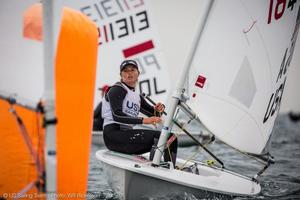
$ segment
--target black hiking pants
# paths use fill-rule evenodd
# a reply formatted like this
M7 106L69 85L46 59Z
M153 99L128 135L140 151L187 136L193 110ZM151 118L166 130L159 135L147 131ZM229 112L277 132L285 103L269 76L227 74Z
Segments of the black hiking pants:
M122 128L122 125L118 124L109 124L104 127L103 134L105 144L108 149L114 151L127 154L142 154L148 152L150 152L153 145L155 141L157 142L159 138L161 132L160 131L141 129L126 129ZM176 160L177 149L178 143L177 138L171 143L170 148L170 154L167 149L165 150L164 155L164 161L171 161L172 157L172 160L174 165ZM173 135L171 133L170 137ZM171 157L170 156L171 152Z

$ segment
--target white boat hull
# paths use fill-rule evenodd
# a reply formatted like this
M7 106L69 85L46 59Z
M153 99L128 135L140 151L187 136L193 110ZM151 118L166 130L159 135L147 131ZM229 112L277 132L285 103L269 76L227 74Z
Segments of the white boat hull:
M192 173L178 170L159 167L152 167L150 162L145 159L140 159L139 157L121 154L105 150L99 150L96 154L97 159L101 161L105 173L108 177L109 184L120 197L122 199L142 199L140 198L180 194L184 194L184 192L191 194L198 198L209 198L219 196L231 198L233 196L257 195L261 189L260 185L241 175L228 171L199 164L198 166L199 174ZM185 160L178 160L177 164L183 163Z

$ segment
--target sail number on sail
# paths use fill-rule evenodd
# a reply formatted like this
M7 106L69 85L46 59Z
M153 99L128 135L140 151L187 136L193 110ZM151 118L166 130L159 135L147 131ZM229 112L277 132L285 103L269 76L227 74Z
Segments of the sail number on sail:
M287 70L290 65L294 50L297 37L299 28L300 18L300 10L299 8L297 16L297 20L292 34L291 42L289 46L289 48L286 48L280 67L279 71L277 76L276 83L281 82L281 83L278 87L275 92L272 93L268 103L267 109L264 116L263 123L267 122L270 116L272 117L277 110L279 110L283 92L286 81ZM294 1L289 1L289 3L292 7L295 2L296 1ZM278 0L277 3L280 2L284 2Z
M87 5L80 8L81 12L91 18L94 22L99 23L106 18L110 18L110 19L114 18L114 20L110 20L109 24L99 24L98 30L99 34L99 45L106 43L111 42L117 39L125 37L135 33L149 28L149 23L148 16L146 10L141 11L133 14L129 16L116 18L117 17L127 11L127 12L145 5L144 4L143 0L129 1L123 0L125 1L113 0L106 0L104 1L100 1L91 5Z
M294 4L298 1L296 0L288 0L288 2L287 4L287 0L277 0L276 3L274 11L274 13L273 12L273 4L274 0L270 0L270 3L268 17L268 24L270 24L272 20L272 15L274 14L274 18L275 20L279 20L283 15L285 11L287 5L287 9L291 9L289 10L292 11L294 7Z
M97 74L96 87L100 87L105 84L113 84L116 80L115 71L123 59L131 59L138 62L140 73L138 89L158 101L164 101L169 89L169 75L166 69L161 44L156 36L151 10L147 4L149 2L142 0L98 0L82 1L78 0L71 4L97 24L98 30L98 46L99 46ZM95 96L95 102L100 98L98 92Z
M148 76L147 78L140 80L139 79L139 83L140 93L144 93L150 96L159 94L166 93L166 88L162 89L161 87L164 87L160 83L159 79L156 78L155 75L151 75L153 76ZM161 65L155 54L152 53L137 57L134 59L139 63L141 74L144 74L148 71L146 70L154 71L152 70L159 71L161 70ZM160 87L158 86L159 84L160 86ZM152 73L147 73L150 74Z

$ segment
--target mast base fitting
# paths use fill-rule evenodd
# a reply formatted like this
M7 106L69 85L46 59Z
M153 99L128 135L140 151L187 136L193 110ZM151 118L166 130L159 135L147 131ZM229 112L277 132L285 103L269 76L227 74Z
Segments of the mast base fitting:
M154 167L159 167L159 165L152 163L151 166Z

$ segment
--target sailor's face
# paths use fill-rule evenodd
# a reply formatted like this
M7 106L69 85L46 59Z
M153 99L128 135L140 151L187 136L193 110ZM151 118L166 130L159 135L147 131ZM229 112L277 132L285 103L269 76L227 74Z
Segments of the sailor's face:
M137 83L139 75L139 71L135 67L128 65L130 66L124 67L126 68L121 71L121 77L122 81L129 85L133 86Z

